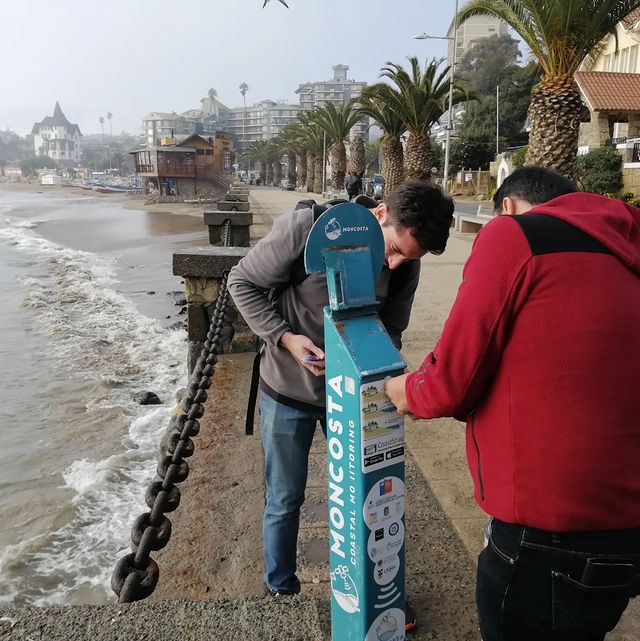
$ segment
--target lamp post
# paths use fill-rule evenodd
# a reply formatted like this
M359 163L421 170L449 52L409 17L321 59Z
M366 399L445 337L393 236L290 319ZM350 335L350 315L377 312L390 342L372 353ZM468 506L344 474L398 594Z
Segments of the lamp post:
M446 131L444 167L443 176L443 185L446 190L448 183L450 158L451 136L451 132L453 128L453 104L454 82L454 77L457 60L457 33L458 27L456 23L459 10L459 0L455 0L455 9L453 25L454 27L454 33L453 37L443 36L431 36L424 33L414 36L414 39L424 40L429 39L436 39L453 41L452 65L450 70L449 89L448 118L448 123Z

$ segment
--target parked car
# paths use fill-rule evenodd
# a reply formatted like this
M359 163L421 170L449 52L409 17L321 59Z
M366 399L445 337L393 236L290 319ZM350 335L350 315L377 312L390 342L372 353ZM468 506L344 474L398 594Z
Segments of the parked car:
M381 174L374 174L371 178L366 181L365 194L380 201L383 197L384 191L384 182L383 178Z

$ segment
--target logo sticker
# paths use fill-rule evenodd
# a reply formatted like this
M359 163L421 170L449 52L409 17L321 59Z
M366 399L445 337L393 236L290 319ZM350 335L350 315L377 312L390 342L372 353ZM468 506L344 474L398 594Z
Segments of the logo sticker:
M348 567L344 565L340 565L330 574L332 594L339 607L348 614L359 612L359 596L355 584L349 574Z
M331 218L324 228L326 237L330 240L337 240L341 236L342 230L341 226L335 218Z

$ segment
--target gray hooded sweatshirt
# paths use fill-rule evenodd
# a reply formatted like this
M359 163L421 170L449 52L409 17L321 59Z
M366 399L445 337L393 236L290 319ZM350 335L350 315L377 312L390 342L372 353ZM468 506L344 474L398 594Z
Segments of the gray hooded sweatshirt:
M291 285L292 268L297 259L303 254L307 238L313 223L312 209L302 209L279 217L274 221L272 229L231 271L228 278L228 289L238 309L253 332L264 340L265 345L260 364L261 389L268 395L285 404L302 409L321 410L325 404L325 379L314 375L298 363L288 350L279 345L280 338L287 331L307 336L317 346L324 350L324 331L323 308L329 304L325 274L311 274L299 285ZM420 261L409 261L393 272L385 265L377 284L377 297L382 303L378 313L393 341L400 349L402 332L406 329L420 272ZM269 299L269 290L285 288L273 304Z

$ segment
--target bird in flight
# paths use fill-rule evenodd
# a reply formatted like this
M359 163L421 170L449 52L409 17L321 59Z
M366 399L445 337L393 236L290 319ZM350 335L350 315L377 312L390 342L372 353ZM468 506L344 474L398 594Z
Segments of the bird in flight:
M287 8L289 8L285 0L279 0L279 2L285 6ZM268 3L272 0L264 0L263 9Z

